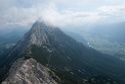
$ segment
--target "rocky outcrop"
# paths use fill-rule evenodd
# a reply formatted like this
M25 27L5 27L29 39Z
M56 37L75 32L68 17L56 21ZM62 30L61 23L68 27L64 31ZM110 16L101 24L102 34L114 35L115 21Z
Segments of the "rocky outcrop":
M22 59L20 59L14 63L10 70L9 75L6 79L2 84L59 84L60 80L51 70L38 63L37 61L31 58L26 60L25 60L21 58Z

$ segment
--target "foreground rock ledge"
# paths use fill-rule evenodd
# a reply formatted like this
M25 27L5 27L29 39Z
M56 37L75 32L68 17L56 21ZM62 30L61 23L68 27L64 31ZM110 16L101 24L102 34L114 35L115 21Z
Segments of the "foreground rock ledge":
M10 70L9 75L4 82L1 83L4 84L59 84L60 79L50 70L39 63L35 60L31 58L26 60L20 59L14 63Z

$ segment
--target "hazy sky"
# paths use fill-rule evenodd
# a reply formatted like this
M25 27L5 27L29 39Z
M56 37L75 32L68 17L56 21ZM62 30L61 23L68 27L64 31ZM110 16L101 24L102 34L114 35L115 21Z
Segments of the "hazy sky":
M0 0L0 28L7 28L20 27L25 27L30 25L34 23L33 22L40 18L44 19L44 20L57 26L76 25L94 24L97 23L110 23L124 21L125 19L125 0Z

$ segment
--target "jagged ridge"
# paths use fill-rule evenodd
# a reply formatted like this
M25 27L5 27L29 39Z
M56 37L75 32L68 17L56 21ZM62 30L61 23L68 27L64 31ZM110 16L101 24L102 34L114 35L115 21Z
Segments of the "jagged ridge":
M11 68L9 72L9 77L1 84L59 84L60 80L51 70L38 63L37 61L31 58L32 59L23 60L25 59L20 59L15 62Z

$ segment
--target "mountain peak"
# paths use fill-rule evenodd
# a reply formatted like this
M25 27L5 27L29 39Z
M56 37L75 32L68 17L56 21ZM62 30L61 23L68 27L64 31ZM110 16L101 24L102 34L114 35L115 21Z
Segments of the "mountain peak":
M37 20L32 26L30 30L25 36L25 37L26 38L22 39L26 41L27 39L28 45L31 44L41 45L40 46L43 44L48 44L49 42L49 38L51 37L55 38L57 36L54 34L62 31L58 30L60 29L51 25L46 22Z
M33 25L31 29L37 29L35 28L40 29L38 28L42 29L51 28L56 28L56 27L43 20L39 21L41 20L37 20Z
M43 21L39 21L37 20L32 26L31 30L34 31L35 30L37 30L40 29L38 30L43 29L41 30L48 28L48 24Z

